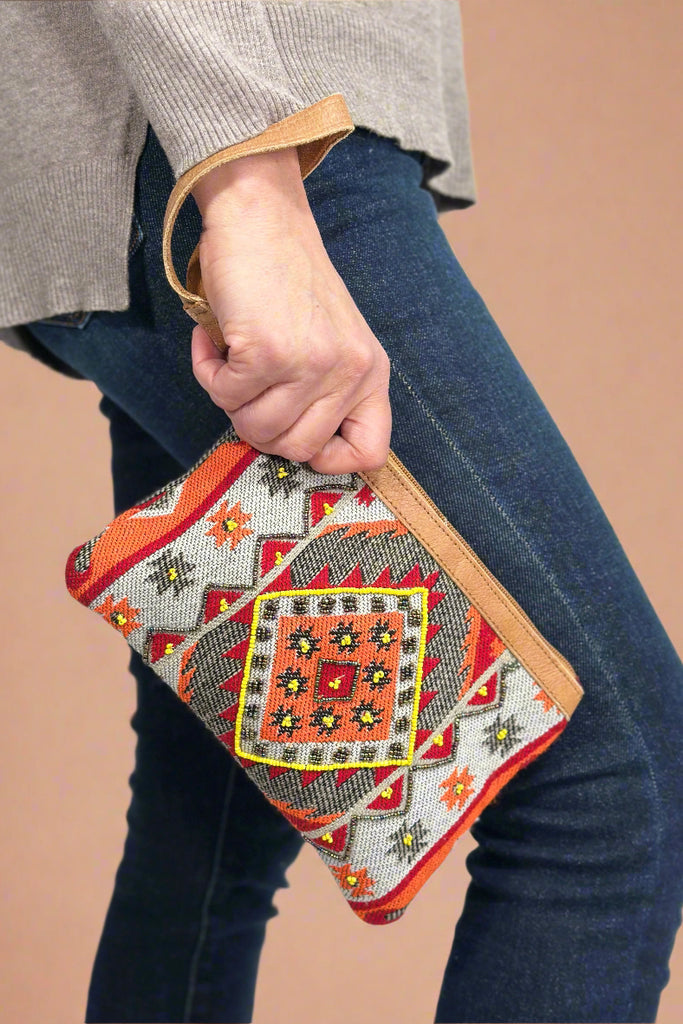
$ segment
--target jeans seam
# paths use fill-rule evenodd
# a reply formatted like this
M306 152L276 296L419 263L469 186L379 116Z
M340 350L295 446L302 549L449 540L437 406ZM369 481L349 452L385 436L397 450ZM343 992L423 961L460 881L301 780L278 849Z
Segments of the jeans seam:
M392 369L415 398L425 414L442 436L451 449L455 452L490 498L541 570L558 598L562 602L580 632L586 635L581 622L568 599L563 593L554 576L547 568L538 554L518 527L514 520L481 477L466 455L457 445L446 429L432 414L414 387L403 372L392 362ZM656 867L655 878L660 874L660 849L663 836L661 820L662 816L661 799L652 766L650 755L637 722L622 700L612 673L599 652L594 649L593 652L599 665L607 678L616 700L623 713L631 723L644 753L655 798L656 810L655 818L658 842L656 846Z
M237 765L233 763L230 777L227 784L212 866L211 874L202 905L199 934L191 960L187 992L182 1020L188 1023L191 1019L191 1012L196 990L196 985L200 959L208 931L210 904L214 894L219 874L219 866L223 848L229 809L231 804L234 787Z

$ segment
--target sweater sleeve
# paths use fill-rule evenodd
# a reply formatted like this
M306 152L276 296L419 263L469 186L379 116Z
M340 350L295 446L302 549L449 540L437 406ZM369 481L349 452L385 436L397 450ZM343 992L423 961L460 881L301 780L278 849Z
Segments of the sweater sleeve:
M306 70L306 41L303 34L291 31L292 6L299 26L306 17L323 22L339 4L325 0L309 0L293 5L268 0L202 0L180 3L170 0L137 0L133 3L122 3L118 0L93 0L91 13L105 35L167 155L176 179L212 155L249 141L285 119L293 143L307 142L330 121L330 137L342 127L354 128L341 94L330 95ZM327 111L323 104L314 124L307 115L310 107L328 97L332 105ZM303 152L302 173L310 173L318 149ZM302 114L302 121L291 120L294 114Z

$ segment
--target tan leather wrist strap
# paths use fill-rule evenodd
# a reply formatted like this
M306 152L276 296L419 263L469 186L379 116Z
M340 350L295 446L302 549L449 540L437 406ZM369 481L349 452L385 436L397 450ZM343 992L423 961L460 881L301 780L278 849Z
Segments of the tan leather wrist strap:
M162 257L167 278L171 286L182 299L185 312L205 329L220 351L225 352L226 348L222 333L206 297L201 280L198 243L189 260L186 276L186 287L182 286L176 274L172 258L172 233L180 208L194 186L209 170L245 156L297 146L302 181L313 171L336 143L353 132L354 126L343 95L339 93L323 99L306 110L295 114L271 126L258 136L214 154L191 168L178 178L167 203L163 224Z

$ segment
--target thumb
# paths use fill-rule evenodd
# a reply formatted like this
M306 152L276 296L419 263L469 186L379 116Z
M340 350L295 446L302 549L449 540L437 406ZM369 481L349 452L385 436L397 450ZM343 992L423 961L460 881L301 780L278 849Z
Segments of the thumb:
M196 325L192 332L191 341L191 351L193 372L199 383L208 391L211 387L216 375L226 362L225 355L220 352L206 331L201 325Z

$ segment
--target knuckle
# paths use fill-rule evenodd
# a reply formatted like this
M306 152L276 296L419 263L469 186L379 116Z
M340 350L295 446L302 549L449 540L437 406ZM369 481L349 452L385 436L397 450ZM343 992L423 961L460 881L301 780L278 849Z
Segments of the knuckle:
M204 388L213 404L221 408L225 408L226 404L224 399L221 395L219 391L210 385L204 384Z
M297 357L297 348L292 341L283 335L276 338L264 339L259 349L258 360L260 365L276 371L278 375L295 364Z
M278 453L292 462L306 462L316 454L318 450L315 446L304 442L290 441L280 446Z
M249 441L254 446L259 447L268 445L271 441L273 436L272 432L263 429L259 430L252 425L248 427Z
M381 469L386 463L388 458L389 450L389 446L385 446L381 449L378 449L369 454L367 453L361 458L361 465L364 470L372 471Z
M360 456L360 460L363 468L369 470L374 470L379 469L385 465L389 456L390 446L390 438L383 429L375 438L370 440L365 446Z
M368 347L359 347L350 354L350 358L347 362L346 372L351 379L359 380L366 376L372 368L374 363L373 356Z
M306 351L299 351L293 364L301 375L305 375L308 380L318 380L327 374L335 365L335 353L331 349L313 345Z
M231 413L233 422L241 437L254 447L258 447L268 442L271 438L266 436L266 432L258 427L253 418L245 408Z
M212 402L216 405L227 410L229 403L225 391L221 386L221 381L212 380L198 381L204 388Z

